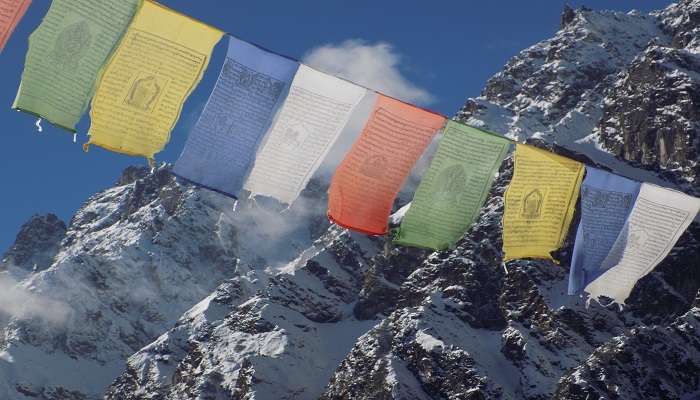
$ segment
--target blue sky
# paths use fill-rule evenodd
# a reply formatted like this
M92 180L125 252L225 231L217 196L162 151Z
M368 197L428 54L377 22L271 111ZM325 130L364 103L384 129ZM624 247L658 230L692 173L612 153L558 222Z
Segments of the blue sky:
M313 57L337 58L344 63L343 52L366 48L377 53L378 64L359 66L373 76L368 82L391 85L382 81L382 77L395 73L393 90L407 90L407 95L438 111L450 115L455 113L466 99L478 95L489 77L501 69L507 60L523 48L549 37L558 29L560 15L565 2L575 7L582 5L595 9L638 10L644 12L665 7L670 1L647 0L643 2L627 0L562 1L558 0L504 1L346 0L300 0L296 1L262 0L243 2L224 0L165 0L164 4L246 39L292 57L301 58L323 45L325 51L311 53ZM34 214L55 213L67 222L89 196L112 185L126 166L146 164L142 159L111 153L94 147L86 155L81 148L89 123L87 117L80 123L78 144L72 143L72 135L44 123L44 133L38 133L34 125L36 119L10 109L20 78L29 34L36 28L49 6L48 0L35 0L0 57L3 72L0 78L0 124L3 133L0 148L0 180L3 194L0 198L0 254L11 245L20 226ZM174 162L181 151L189 128L193 125L214 83L222 59L224 46L219 44L204 80L188 101L168 147L156 157L158 161Z

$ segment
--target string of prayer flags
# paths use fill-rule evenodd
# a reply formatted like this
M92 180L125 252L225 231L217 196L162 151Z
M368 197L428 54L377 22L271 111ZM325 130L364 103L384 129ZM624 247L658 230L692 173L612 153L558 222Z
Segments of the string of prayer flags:
M334 223L350 229L372 235L382 235L387 233L388 221L394 200L411 170L435 135L444 125L445 117L424 110L392 98L379 94L370 118L361 134L337 169L330 185L329 194L328 217Z
M142 0L99 1L89 0L54 0L42 22L29 38L29 46L22 78L13 108L33 114L45 119L55 125L74 132L76 125L86 111L89 101L93 94L98 73L127 28Z
M244 185L244 189L250 192L252 196L262 195L274 198L283 203L290 204L297 198L325 157L347 123L352 112L366 94L366 89L333 76L322 73L303 65L300 65L291 85L289 93L258 154L249 177Z
M215 87L196 125L189 135L184 149L174 168L175 174L202 186L236 198L249 171L260 142L269 127L275 112L281 103L298 67L297 62L271 53L230 36L227 56Z
M600 267L612 248L622 229L632 209L640 189L640 183L594 168L586 167L586 176L581 186L581 218L577 231L570 271L568 293L574 295L582 292L585 287L604 272Z
M0 52L3 50L15 28L24 15L31 3L31 0L0 0Z
M670 252L680 237L694 219L700 210L700 199L685 194L646 183L643 183L636 201L622 231L615 242L609 254L599 268L603 271L599 277L585 287L585 291L595 298L603 296L613 299L617 304L624 304L637 281L654 269Z
M414 198L394 238L394 244L438 250L443 250L453 247L476 219L488 195L496 174L511 145L510 140L495 134L489 133L452 121L448 121L437 151L415 194Z
M512 180L505 194L505 206L503 220L503 241L504 261L522 258L542 258L554 261L550 253L560 248L564 241L574 214L584 170L582 163L528 145L516 144L514 172Z
M170 133L178 119L184 102L199 82L208 64L213 48L223 35L221 31L151 1L146 1L138 11L124 38L105 67L94 98L91 113L92 125L89 133L90 139L85 148L94 144L109 150L135 156L143 156L152 161L154 157L169 141Z

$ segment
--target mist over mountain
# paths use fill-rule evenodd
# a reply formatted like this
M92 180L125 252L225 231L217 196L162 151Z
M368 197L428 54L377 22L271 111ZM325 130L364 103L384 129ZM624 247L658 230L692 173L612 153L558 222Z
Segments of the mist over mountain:
M452 251L436 252L406 248L386 248L383 239L363 236L330 225L325 217L328 176L320 173L289 211L271 201L241 201L234 211L234 200L176 180L166 164L152 171L135 167L125 170L113 187L90 197L66 224L53 215L37 216L26 223L0 263L0 399L16 400L259 399L700 399L700 225L694 222L665 261L637 284L624 309L566 295L574 228L559 255L561 265L528 259L501 265L503 194L512 176L512 160L507 160L477 222ZM455 118L627 176L700 195L700 0L683 0L650 14L565 8L556 35L524 50L488 81L480 97L468 99ZM396 202L397 210L411 201L413 179Z

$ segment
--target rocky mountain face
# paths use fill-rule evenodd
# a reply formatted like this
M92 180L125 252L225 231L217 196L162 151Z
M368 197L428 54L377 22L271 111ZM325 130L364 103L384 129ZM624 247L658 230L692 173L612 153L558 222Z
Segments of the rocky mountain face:
M26 271L36 271L45 269L49 267L58 251L60 243L65 236L66 230L66 224L55 215L50 214L45 216L35 216L21 227L20 231L14 244L5 254L1 262L6 268L11 266Z
M700 166L697 161L700 148L700 126L698 122L700 114L700 6L697 2L687 2L658 15L666 40L652 41L616 79L613 85L605 90L603 102L603 116L597 126L597 131L604 146L617 156L641 166L658 171L688 183L687 187L697 190L696 184L700 175Z
M697 194L698 165L697 160L700 145L698 121L700 38L700 2L684 0L649 15L600 11L566 9L563 14L561 30L552 38L528 48L509 61L504 70L489 80L481 96L466 102L458 117L472 124L485 126L523 140L532 137L545 138L589 157L621 174L653 181L660 176L687 192ZM640 168L654 173L642 174Z
M0 308L0 398L7 399L326 399L700 399L700 226L695 222L663 263L637 284L625 308L565 295L574 232L558 255L561 264L529 260L501 264L501 221L504 193L512 174L512 161L506 160L479 219L453 250L441 252L386 247L383 239L357 235L329 225L325 218L325 180L315 180L289 211L271 203L242 201L235 209L233 200L177 181L165 165L153 171L128 168L114 187L89 198L67 227L53 216L36 217L25 225L0 265L0 278L12 282L13 293L31 308ZM651 14L564 9L558 34L521 52L488 82L481 97L468 100L457 118L629 176L698 194L700 46L700 0L684 0Z

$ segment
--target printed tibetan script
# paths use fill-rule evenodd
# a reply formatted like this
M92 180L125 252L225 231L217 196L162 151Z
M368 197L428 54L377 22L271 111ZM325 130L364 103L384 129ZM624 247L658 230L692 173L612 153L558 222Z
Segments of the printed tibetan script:
M137 0L108 1L78 0L54 0L47 14L40 25L31 35L22 80L14 103L13 108L37 115L62 128L73 131L87 108L100 70L116 44L121 38L141 1Z
M670 252L675 244L700 210L700 199L650 184L643 183L638 197L627 222L601 267L604 272L584 289L594 298L605 296L620 304L625 302L637 281L653 270Z
M631 211L640 188L640 183L594 168L586 167L586 177L581 187L581 220L578 227L569 276L569 294L573 295L581 292L585 287L602 273L601 266L620 233Z
M282 100L298 66L295 62L268 52L234 38L230 38L228 54L215 87L197 123L189 136L184 150L174 168L175 174L216 191L233 197L237 197L253 161L260 142L268 129L273 116Z
M366 93L365 89L348 82L301 65L293 81L287 98L269 134L265 144L261 147L249 177L244 186L252 195L261 195L275 198L283 203L290 204L296 199L320 165L346 124L353 110Z
M396 196L414 165L439 129L443 127L446 118L379 94L373 113L360 136L335 172L329 191L329 204L328 215L334 223L366 234L379 235L387 233L389 216Z
M0 51L3 50L16 26L24 15L32 0L0 0Z
M503 240L504 260L523 258L540 258L553 260L550 253L561 247L566 236L573 217L584 170L583 164L531 146L519 144L516 147L514 173L512 181L505 195L505 207L503 221Z
M410 207L403 220L394 240L396 244L442 250L453 246L463 235L476 218L490 190L495 175L510 147L510 140L449 120L438 149L428 170L422 179Z
M151 2L145 2L139 11L120 45L108 63L97 90L91 112L90 144L94 144L113 151L131 155L143 156L152 159L169 141L170 133L178 119L184 102L197 84L207 66L213 46L220 40L222 32Z

